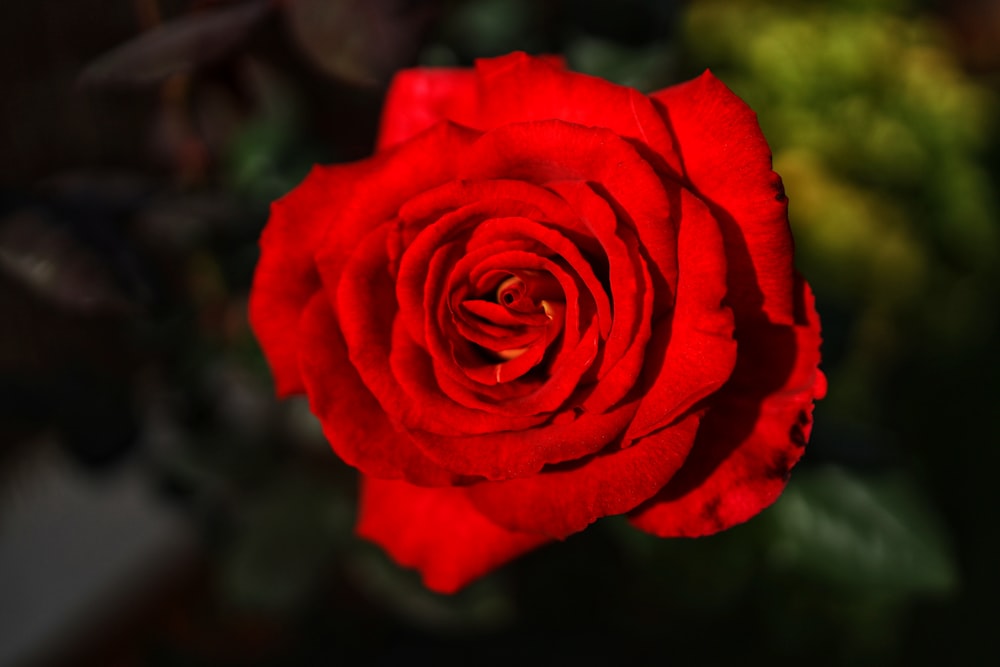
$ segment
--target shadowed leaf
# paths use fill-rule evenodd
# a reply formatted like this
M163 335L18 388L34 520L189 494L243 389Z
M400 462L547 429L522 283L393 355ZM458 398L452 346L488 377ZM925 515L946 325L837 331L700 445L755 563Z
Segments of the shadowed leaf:
M96 312L103 311L120 312L132 309L132 300L126 296L104 264L92 251L61 227L53 224L31 210L21 210L0 220L0 271L12 277L49 301L71 310L81 312Z
M234 6L201 12L176 19L146 32L105 54L86 67L79 78L79 83L86 86L155 83L174 73L189 70L200 64L216 60L228 53L246 37L254 26L269 12L272 4L269 0L249 0Z
M838 467L831 466L796 474L784 494L767 515L777 526L781 537L774 542L773 559L777 566L828 581L837 586L899 592L947 593L955 589L957 576L947 541L927 504L908 481L895 474L856 476Z

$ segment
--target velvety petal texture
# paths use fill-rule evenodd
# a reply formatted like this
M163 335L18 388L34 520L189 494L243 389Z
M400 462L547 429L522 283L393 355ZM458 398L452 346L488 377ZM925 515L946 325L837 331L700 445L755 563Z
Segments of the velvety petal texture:
M326 233L327 226L316 222L333 215L350 193L352 182L369 177L371 165L370 161L341 166L314 167L301 185L272 205L270 220L260 239L261 252L249 301L249 320L272 370L277 392L281 397L304 392L304 386L299 370L299 357L302 345L298 335L299 321L306 305L320 289L320 279L314 259L314 250Z
M281 395L305 394L336 454L363 474L357 533L384 548L400 565L418 569L430 589L450 593L529 550L570 535L607 515L626 514L637 528L665 537L707 535L750 518L777 498L809 437L813 402L826 390L819 364L819 322L807 284L795 274L785 195L753 112L710 73L651 95L567 70L561 59L517 54L478 61L474 69L412 69L398 74L387 94L376 155L357 163L316 168L297 189L276 203L260 242L261 254L250 299L250 318Z
M696 79L668 88L652 95L676 137L681 156L682 170L689 187L704 198L718 219L724 235L728 260L728 299L739 319L759 318L779 324L793 324L794 278L792 237L787 221L787 199L780 177L772 171L771 153L752 110L708 71Z

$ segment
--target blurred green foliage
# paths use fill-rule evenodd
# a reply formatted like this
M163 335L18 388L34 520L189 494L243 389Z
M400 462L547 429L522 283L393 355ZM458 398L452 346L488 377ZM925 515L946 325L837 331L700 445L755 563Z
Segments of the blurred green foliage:
M877 421L891 366L919 357L944 357L993 338L997 315L982 304L995 290L1000 231L994 185L982 159L992 137L997 106L995 95L963 74L934 22L885 11L905 3L835 2L827 3L707 2L694 3L686 16L683 33L690 60L711 68L756 110L773 150L775 167L785 180L798 250L798 263L821 296L820 306L850 313L847 332L832 331L826 353L831 388L826 410Z
M956 587L957 572L938 518L902 474L855 476L838 467L828 467L802 470L779 502L765 517L774 530L767 547L774 566L787 571L795 571L827 582L839 588L875 596L902 592L951 593Z
M817 424L805 466L794 474L786 492L764 519L772 526L774 555L789 571L824 581L856 602L840 608L832 596L825 612L847 635L864 644L861 603L878 608L879 626L900 645L869 648L927 659L918 647L941 646L944 636L971 632L973 620L989 603L973 583L989 571L969 508L978 505L993 457L981 444L997 441L997 429L967 416L991 412L997 401L995 377L1000 367L995 349L1000 299L1000 212L996 195L996 91L962 71L941 23L907 0L810 2L709 0L690 4L680 28L683 60L691 75L708 66L756 111L788 193L799 267L813 285L824 326L824 367L830 383L829 397L817 407ZM916 592L962 599L964 616L942 614L923 635L905 634L899 625L910 611L903 601ZM839 462L849 467L809 469L815 461Z

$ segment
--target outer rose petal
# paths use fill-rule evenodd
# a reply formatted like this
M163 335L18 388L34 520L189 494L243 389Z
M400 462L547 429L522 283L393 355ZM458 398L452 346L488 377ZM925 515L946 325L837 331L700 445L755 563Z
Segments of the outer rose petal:
M714 397L687 462L661 492L630 515L634 526L661 537L698 536L718 532L751 518L776 500L802 453L811 429L813 402L825 394L825 379L819 368L819 323L809 287L799 278L797 285L802 304L798 310L806 322L794 327L763 325L739 333L739 356L732 380Z
M694 191L707 201L720 222L729 260L728 301L735 311L738 329L744 319L764 319L779 324L793 324L794 277L792 236L787 221L787 202L780 177L772 171L771 152L757 122L756 115L746 104L707 71L698 78L655 93L650 97L659 103L679 145L684 173Z
M599 78L567 70L561 58L532 56L518 52L501 57L477 60L475 69L419 68L402 71L394 78L386 97L378 146L382 149L408 139L441 120L447 120L478 129L487 130L507 124L537 120L556 119L585 126L606 128L640 146L647 146L668 174L680 173L680 164L675 141L648 97L631 88L621 86Z
M545 536L508 530L492 522L476 510L469 501L463 487L428 488L415 486L399 481L382 480L362 476L359 517L356 530L359 535L380 545L399 563L419 570L427 587L440 593L450 593L512 559L549 541Z
M334 313L324 293L316 293L306 308L302 320L300 362L311 409L321 422L325 434L332 447L345 462L367 474L387 478L405 478L413 482L429 485L446 485L458 481L458 477L434 464L420 452L407 436L394 430L378 403L365 386L349 361L346 346L339 331Z
M550 58L539 58L518 52L497 58L477 60L476 68L480 83L478 127L485 130L508 124L553 119L584 126L606 128L623 138L633 141L638 146L648 146L658 158L658 166L663 167L672 175L680 173L680 163L673 138L647 96L633 89L592 76L566 70L563 62Z
M366 176L371 170L371 162L359 162L353 164L314 168L299 186L272 205L270 219L260 238L261 255L255 273L249 301L249 320L274 375L278 396L286 396L303 392L304 388L299 372L298 352L300 348L299 321L303 309L313 294L320 290L320 281L313 259L314 248L326 233L328 220L348 195L353 182Z
M477 508L496 522L513 530L540 533L560 539L581 530L598 518L627 512L649 498L668 481L683 463L690 450L697 431L701 413L691 413L671 426L638 441L631 448L621 449L615 444L600 454L565 466L556 466L530 477L497 482L479 482L468 487L469 496Z
M477 84L475 71L470 69L426 68L416 68L399 72L393 80L386 96L378 140L378 150L384 149L411 138L440 121L447 120L470 126L476 126Z

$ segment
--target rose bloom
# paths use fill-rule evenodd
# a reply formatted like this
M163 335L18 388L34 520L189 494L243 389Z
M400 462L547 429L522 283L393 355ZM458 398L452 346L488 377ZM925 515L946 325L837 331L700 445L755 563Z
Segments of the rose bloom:
M625 513L635 528L663 537L708 535L747 520L778 498L809 437L813 403L826 389L819 365L819 323L808 285L795 273L786 197L753 112L710 73L650 95L565 69L560 60L517 54L477 62L475 69L413 69L398 73L388 92L376 154L360 162L316 167L296 189L272 206L250 298L250 320L272 370L279 396L305 394L336 454L361 472L358 534L382 546L399 564L418 569L431 590L451 592L524 552L580 531L600 517Z

